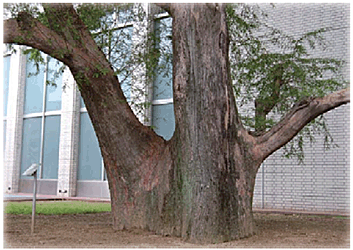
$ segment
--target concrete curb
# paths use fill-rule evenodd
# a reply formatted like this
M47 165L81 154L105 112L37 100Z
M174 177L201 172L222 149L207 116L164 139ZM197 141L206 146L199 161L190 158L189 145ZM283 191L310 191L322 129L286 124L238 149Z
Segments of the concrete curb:
M271 209L267 209L253 208L253 212L260 213L271 213L286 214L290 215L295 214L312 215L331 216L337 216L350 217L350 213L349 212L331 211L314 211L294 210L289 210Z

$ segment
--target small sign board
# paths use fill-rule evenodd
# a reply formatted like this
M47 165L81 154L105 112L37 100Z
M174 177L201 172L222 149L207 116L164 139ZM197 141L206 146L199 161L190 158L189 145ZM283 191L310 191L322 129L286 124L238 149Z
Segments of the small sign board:
M22 175L27 176L33 176L38 169L39 167L39 165L35 163L31 165Z

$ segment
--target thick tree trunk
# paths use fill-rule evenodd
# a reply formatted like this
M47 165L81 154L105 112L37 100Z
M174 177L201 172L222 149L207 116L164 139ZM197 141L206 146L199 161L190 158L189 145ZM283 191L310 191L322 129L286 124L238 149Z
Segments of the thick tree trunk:
M262 161L292 138L309 122L320 114L346 103L350 100L348 89L334 93L322 98L312 98L293 106L292 110L276 125L270 130L256 137L249 135L240 122L234 98L229 71L228 48L228 34L224 5L212 4L161 4L169 11L173 18L173 87L176 128L172 139L167 142L137 120L127 103L118 80L104 55L97 46L72 6L67 4L45 4L45 9L52 23L59 23L50 28L42 24L26 13L19 13L17 18L4 21L4 42L23 44L39 49L65 63L71 70L80 89L97 136L103 157L110 187L113 221L114 228L119 229L138 227L148 229L157 233L180 236L190 241L207 242L220 242L249 236L253 234L255 229L252 214L252 202L256 173ZM71 39L77 36L81 39Z
M174 226L180 223L179 234L183 237L195 240L215 242L245 237L253 234L254 230L253 220L251 211L253 190L257 166L259 162L254 161L246 145L252 148L251 142L245 140L246 132L239 121L230 79L228 59L228 33L224 6L215 4L204 5L197 4L193 5L180 5L175 9L171 9L173 15L174 61L174 97L176 129L173 141L174 159L172 195L175 203L168 204L165 216L168 220L164 222Z
M114 207L114 216L117 228L136 227L148 228L158 233L180 236L191 241L210 242L218 242L250 236L255 232L251 208L256 171L260 163L253 158L250 150L253 146L246 131L241 125L238 117L229 73L228 54L228 34L224 7L216 5L181 5L173 11L174 90L176 130L170 142L157 142L145 159L139 163L134 171L122 173L114 167L108 168Z

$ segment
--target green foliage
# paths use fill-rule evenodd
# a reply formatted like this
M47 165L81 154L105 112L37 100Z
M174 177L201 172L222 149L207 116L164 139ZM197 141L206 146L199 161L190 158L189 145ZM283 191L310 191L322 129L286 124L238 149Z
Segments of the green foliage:
M325 117L321 114L319 117L312 121L299 132L297 136L293 138L291 142L287 144L283 147L283 156L287 158L298 158L299 163L303 163L305 155L304 152L304 145L307 141L311 144L315 142L318 135L320 135L323 137L324 149L328 150L331 148L338 147L338 145L334 143L333 137L331 135L328 129Z
M92 203L80 201L57 201L55 202L36 202L36 214L52 215L73 214L92 213L107 212L111 212L111 203ZM10 214L32 214L32 202L9 202L4 205L4 212Z
M56 61L56 66L54 70L48 67L47 71L48 75L48 79L46 80L46 84L51 86L55 86L56 88L56 81L64 72L66 68L66 66L59 61ZM54 60L53 58L49 57L48 58L48 62L50 62L50 60ZM63 85L63 89L65 89L65 87L67 86Z
M34 76L40 73L40 66L43 65L45 69L45 71L48 77L46 81L46 84L51 86L55 86L56 88L56 81L63 73L66 67L66 66L58 61L56 63L60 66L55 68L55 70L51 69L47 66L50 60L54 60L54 59L46 55L40 51L36 49L30 48L23 50L23 54L28 55L27 60L35 65L37 71L33 72L29 72L27 76L28 77ZM62 87L65 88L65 86Z
M27 49L26 49L22 52L26 55L28 55L29 53L28 60L35 64L36 70L36 72L30 72L29 74L29 78L31 75L35 75L39 73L40 69L40 64L44 65L46 62L42 53L38 49L31 48Z
M86 3L81 5L76 8L78 14L89 30L98 30L101 26L102 24L101 19L106 16L106 12L111 12L114 7L110 5L104 4L86 4Z
M81 90L84 85L88 85L89 84L89 80L86 75L82 72L78 72L74 77L75 77L77 85L80 91L81 91Z
M236 4L228 6L227 13L231 41L230 46L230 58L232 78L234 83L234 89L243 122L248 129L262 133L268 130L282 118L292 107L296 103L308 97L322 97L343 87L346 83L340 74L341 67L345 62L330 58L314 57L310 54L316 49L324 50L326 45L324 35L331 28L323 28L306 33L296 37L286 34L282 31L270 26L266 22L267 15L256 4ZM295 156L302 162L304 155L303 145L306 141L313 142L314 134L323 134L325 139L325 147L332 145L332 139L322 116L308 125L288 144L284 148L284 156L289 157Z

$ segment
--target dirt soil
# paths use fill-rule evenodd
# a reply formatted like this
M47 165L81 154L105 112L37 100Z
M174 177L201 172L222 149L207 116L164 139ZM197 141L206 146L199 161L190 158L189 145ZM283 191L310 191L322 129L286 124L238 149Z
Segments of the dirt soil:
M35 234L31 235L30 231L31 225L31 215L4 215L4 247L9 248L30 248L34 247L43 248L75 248L102 248L109 247L107 248L160 247L167 248L171 247L184 248L192 248L196 247L209 248L217 248L221 247L228 248L244 247L249 248L275 247L288 248L292 247L309 248L327 248L350 247L349 230L350 220L346 217L321 216L299 215L269 214L256 213L254 215L257 227L258 227L257 234L251 237L235 241L217 244L199 245L188 243L176 237L164 237L145 231L137 229L136 230L114 231L111 224L112 219L110 213L99 213L97 214L61 215L36 215L36 221Z

